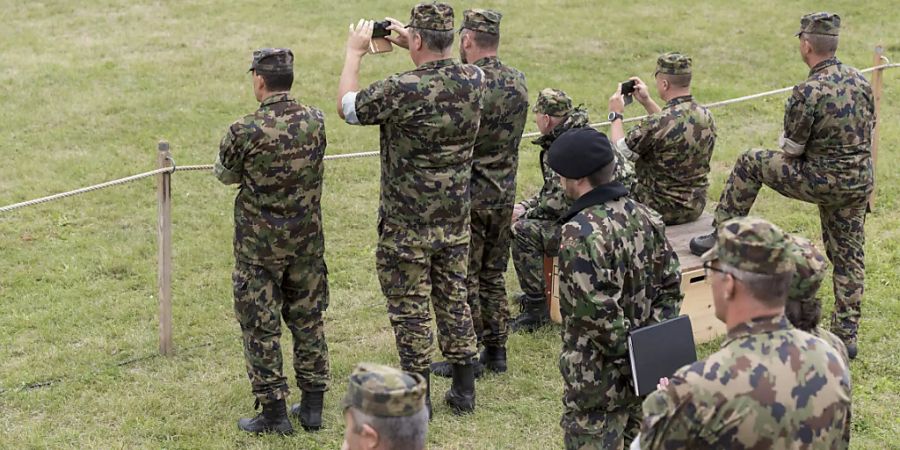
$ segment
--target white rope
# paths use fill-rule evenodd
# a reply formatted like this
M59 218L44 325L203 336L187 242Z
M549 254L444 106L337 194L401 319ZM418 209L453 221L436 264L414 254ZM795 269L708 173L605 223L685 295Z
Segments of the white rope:
M159 169L66 192L6 206L0 208L0 214L22 208L91 192L153 176L165 172L190 171L204 171L213 169L213 164L193 165L172 167ZM714 108L779 94L791 91L793 86L711 103L704 106L708 108ZM327 155L323 158L326 160L333 160L372 157L380 155L379 151ZM900 63L890 63L888 59L882 56L884 64L860 70L861 73L869 73L874 71L900 67ZM624 119L623 123L639 121L647 117L646 115ZM593 128L610 125L609 121L588 124ZM538 137L542 133L536 132L522 134L522 138Z

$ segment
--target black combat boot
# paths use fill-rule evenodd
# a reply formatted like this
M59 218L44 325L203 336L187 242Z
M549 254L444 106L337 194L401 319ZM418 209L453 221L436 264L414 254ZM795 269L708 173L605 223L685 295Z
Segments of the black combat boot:
M503 373L507 371L507 365L506 348L504 347L486 346L482 352L479 359L478 364L483 366L485 369L495 373ZM476 378L478 378L478 374L476 370Z
M850 360L855 360L857 356L858 350L858 346L856 342L853 342L853 343L846 345L848 353L848 356Z
M425 379L426 385L426 395L425 399L426 407L428 411L429 421L431 421L433 417L433 412L431 398L431 385L430 380L431 370L426 370L421 372L417 372Z
M445 402L450 406L453 413L457 415L461 415L474 412L475 408L475 389L474 364L452 364L452 384L445 396Z
M689 245L691 253L697 256L701 256L708 251L715 245L717 238L716 232L712 232L712 233L695 237L691 239Z
M238 422L238 427L240 430L252 433L269 433L285 435L289 435L293 433L293 428L287 414L285 400L283 399L274 402L263 404L263 411L254 418L241 418ZM255 405L259 406L259 399Z
M452 378L452 364L447 361L442 361L440 362L435 362L430 364L431 373L434 375L445 378ZM475 364L474 373L476 379L481 377L484 371L484 367L481 361L477 360L473 363Z
M321 430L322 424L322 415L324 399L324 391L303 391L300 403L292 406L291 411L291 415L298 418L304 430L309 432Z
M550 323L549 313L545 299L540 296L528 296L522 300L522 312L514 319L510 325L511 330L514 332L522 331L531 333L544 326Z

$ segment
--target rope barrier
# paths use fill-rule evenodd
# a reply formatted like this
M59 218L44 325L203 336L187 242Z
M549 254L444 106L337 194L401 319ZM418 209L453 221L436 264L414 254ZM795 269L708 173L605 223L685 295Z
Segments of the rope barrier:
M0 214L22 208L83 194L119 185L154 176L161 173L187 171L205 171L214 169L212 163L202 165L191 165L163 168L74 190L27 201L0 207ZM792 91L793 86L787 87L716 102L704 106L708 108L715 108ZM372 157L380 155L379 151L326 155L323 160L335 160ZM874 71L900 67L900 63L890 63L887 58L881 57L887 63L860 70L861 73L869 73ZM622 123L629 123L639 121L647 117L646 115L624 119ZM588 124L591 128L596 128L610 125L609 121ZM523 139L541 136L539 132L530 132L522 135Z

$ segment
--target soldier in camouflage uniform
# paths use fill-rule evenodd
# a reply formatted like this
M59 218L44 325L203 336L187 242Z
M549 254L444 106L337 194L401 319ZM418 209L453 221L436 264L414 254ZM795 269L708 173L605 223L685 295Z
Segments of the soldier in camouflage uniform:
M426 382L420 374L404 372L387 366L368 363L362 363L357 365L350 377L348 389L342 403L345 427L343 450L384 449L424 450L428 426L428 412L425 406Z
M518 165L518 149L527 116L528 97L524 74L500 61L497 54L500 38L500 22L502 15L497 11L477 9L464 11L464 20L460 30L460 54L462 63L471 63L481 68L485 75L485 92L482 101L482 113L478 135L475 142L471 186L471 240L469 250L467 294L473 322L479 345L484 349L475 364L476 378L485 368L498 373L506 371L506 347L509 313L504 276L508 263L511 234L510 227L516 188L516 176ZM432 374L445 377L451 377L453 367L447 362L436 362L431 365Z
M560 311L563 319L562 348L558 364L564 380L564 411L561 421L567 449L622 449L636 436L640 425L640 399L635 395L627 348L627 336L630 331L678 316L683 296L680 291L681 274L679 261L665 235L665 227L657 213L630 198L627 190L621 183L614 181L615 153L605 135L591 128L578 128L564 133L554 142L548 153L549 166L561 176L566 194L575 201L563 216L559 256L560 278Z
M786 236L778 227L762 219L744 217L723 222L718 230L716 246L703 256L712 288L716 316L726 324L729 333L720 350L708 358L680 368L672 378L661 380L660 389L649 395L643 404L644 416L640 437L631 448L645 449L724 448L736 450L766 448L844 448L849 437L850 385L849 371L838 353L823 340L792 327L784 314L784 306L794 269Z
M571 205L560 183L558 175L547 165L547 152L553 142L562 134L571 129L590 126L588 112L580 106L573 108L572 99L564 92L558 89L546 88L541 91L532 110L535 114L535 121L542 135L532 143L541 147L539 158L543 179L543 184L538 194L517 204L513 216L513 239L511 252L514 265L523 294L520 299L521 312L512 325L513 330L532 331L550 322L544 292L543 259L545 255L556 256L558 246L560 225L558 221ZM633 174L623 158L617 156L618 164L616 178L628 188L633 182Z
M324 393L329 383L329 362L323 320L329 297L320 204L326 139L323 113L319 110L296 102L289 94L293 79L293 55L290 50L268 48L254 52L251 67L255 96L261 103L257 111L234 122L221 142L213 173L221 182L241 186L234 203L234 250L236 264L233 276L234 306L242 331L247 370L254 394L263 407L262 413L252 419L240 419L238 426L244 431L288 434L293 431L286 412L287 382L282 372L281 319L285 321L293 336L294 369L302 392L301 403L292 409L306 430L320 429Z
M667 226L694 221L702 214L707 198L709 165L716 139L716 126L710 111L693 100L690 90L693 63L690 57L679 53L671 52L659 55L655 76L657 91L666 104L662 110L651 98L647 86L640 78L634 77L635 85L634 98L643 105L649 115L625 135L623 126L624 98L621 93L621 84L609 101L611 136L618 152L634 163L636 182L632 192L633 198L659 212Z
M864 286L864 229L867 201L873 188L873 167L871 155L871 138L875 120L873 95L870 85L859 71L841 63L834 55L837 48L840 17L829 13L815 13L802 17L799 34L801 56L810 69L809 78L795 87L785 106L784 131L779 143L782 151L753 149L741 154L727 181L715 214L714 226L734 217L740 217L748 214L762 186L766 185L785 196L818 205L826 253L834 266L833 275L835 306L831 322L832 329L847 345L850 357L854 359L857 352L857 337ZM714 236L708 235L692 239L691 251L699 255L714 242Z
M359 64L368 47L372 32L372 21L362 21L351 31L347 46L347 56L339 90L339 112L348 124L381 125L381 196L378 224L377 271L394 330L402 368L429 378L432 346L430 305L434 306L441 352L452 363L453 383L445 398L455 413L471 412L475 408L474 366L476 338L466 297L466 285L470 235L470 201L473 149L479 127L485 75L478 66L455 63L450 56L454 31L452 7L441 2L414 6L408 27L392 20L390 30L398 34L387 37L396 44L408 48L416 69L388 77L360 90L358 84Z

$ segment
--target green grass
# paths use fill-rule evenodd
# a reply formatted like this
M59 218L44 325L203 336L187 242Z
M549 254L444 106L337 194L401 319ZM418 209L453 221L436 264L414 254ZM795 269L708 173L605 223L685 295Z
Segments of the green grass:
M174 312L176 357L157 358L155 211L155 184L149 180L0 216L0 448L338 448L344 430L338 406L350 368L362 359L397 365L393 338L374 271L378 162L371 158L327 163L323 204L332 299L326 325L333 367L333 386L326 399L325 431L282 439L241 435L234 420L253 411L230 294L232 189L219 185L211 175L195 172L174 174ZM274 9L271 2L158 1L134 2L104 0L27 2L4 0L0 44L0 206L152 169L158 140L169 139L178 164L211 163L227 124L256 107L246 70L252 49L264 46L290 46L296 55L295 96L326 111L330 154L377 149L377 128L353 128L338 121L333 106L347 25L362 16L406 18L412 1L300 1ZM633 74L651 77L657 53L677 49L695 57L695 96L707 103L790 85L806 76L793 35L801 14L821 8L820 2L732 1L630 2L454 1L458 16L467 7L495 7L504 12L502 59L527 73L532 99L542 87L560 87L585 104L597 122L606 115L606 101L617 82ZM861 358L852 364L854 383L853 448L900 447L900 355L898 285L900 278L900 160L894 150L900 143L900 72L886 72L876 210L867 220L867 285L861 333ZM479 381L477 414L457 419L439 401L428 439L431 448L555 448L560 446L561 380L557 369L558 331L550 330L534 335L510 337L510 373ZM773 97L714 110L719 129L710 197L715 200L738 153L751 146L773 146L781 126L783 97ZM845 20L839 57L858 68L871 66L873 44L884 43L891 58L900 59L899 12L891 0L827 2ZM818 219L813 208L765 190L753 211L795 232L818 239ZM412 66L403 51L364 60L361 79L366 83ZM523 143L518 196L534 194L540 179L534 145ZM434 393L439 400L449 382L437 379ZM830 311L831 287L828 281L821 294ZM509 271L509 291L517 291L514 274Z

